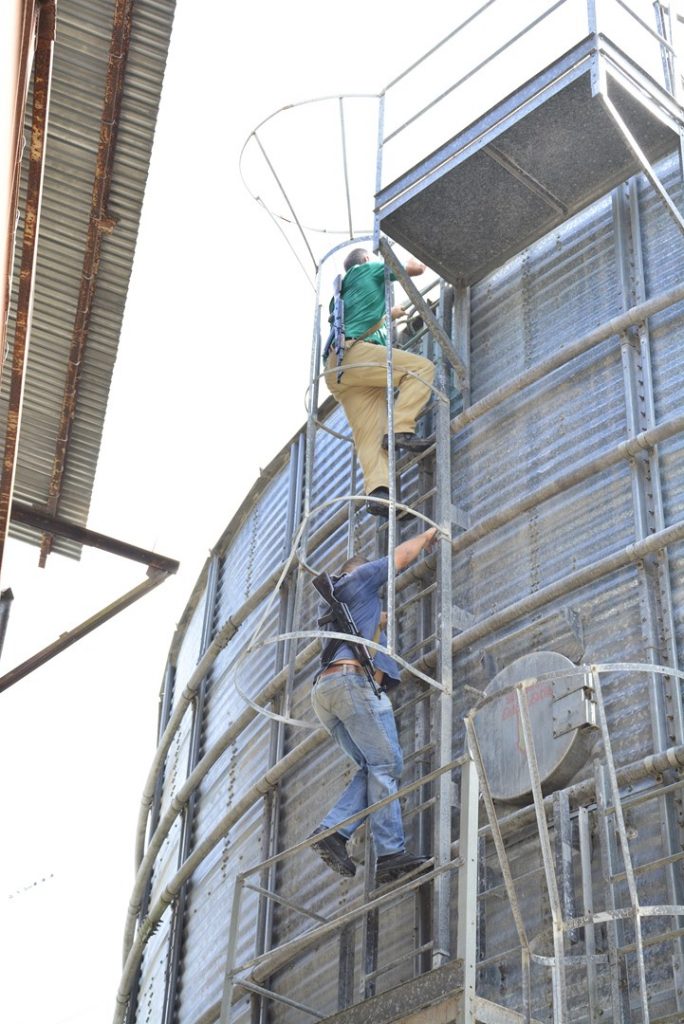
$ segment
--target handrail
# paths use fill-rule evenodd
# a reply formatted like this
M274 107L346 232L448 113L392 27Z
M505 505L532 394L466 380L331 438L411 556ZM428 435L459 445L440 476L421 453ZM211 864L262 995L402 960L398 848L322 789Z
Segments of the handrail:
M551 7L505 43L436 97L428 104L417 112L402 125L384 138L384 144L389 141L435 106L490 63L502 53L540 23L557 9L565 4L569 0L559 0ZM460 25L459 29L465 26L472 18ZM485 4L481 11L485 9L490 4Z
M557 0L539 15L526 22L522 28L462 74L400 124L389 131L385 130L387 102L396 86L400 84L407 86L412 73L429 66L427 62L448 44L452 43L465 28L478 20L498 0L489 0L440 41L387 84L381 94L381 111L378 153L378 192L382 191L382 170L385 146L399 137L411 126L421 121L443 101L454 94L469 81L482 72L492 68L497 60L525 37L531 38L534 32L555 13L566 4L568 0ZM641 40L641 35L647 35L657 43L663 54L668 54L670 58L676 58L676 46L656 27L652 26L623 0L613 0L615 7L624 10L634 23L634 31L640 35L634 45ZM604 11L601 21L597 23L593 0L584 0L584 31L577 30L577 41L584 36L596 38L599 33L607 31L610 37L610 26ZM453 61L454 67L462 67L469 57L461 41L457 40L458 58ZM658 74L656 83L676 99L676 82L671 89L667 81L661 81ZM501 89L501 99L513 88L510 82L507 87ZM611 6L607 1L603 7ZM511 5L506 4L507 12Z

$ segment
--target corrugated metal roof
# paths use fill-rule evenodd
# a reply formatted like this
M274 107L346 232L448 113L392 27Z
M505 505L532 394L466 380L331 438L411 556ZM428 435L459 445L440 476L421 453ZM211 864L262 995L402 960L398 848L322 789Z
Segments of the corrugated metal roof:
M116 1L60 0L57 6L57 22L46 159L32 324L14 497L42 508L48 499L84 261ZM103 239L73 424L57 515L79 525L86 526L134 253L176 0L133 0L132 29L124 79L107 214L116 221L114 229ZM9 330L9 361L16 314L18 259L16 253ZM42 534L29 527L12 525L10 535L37 544ZM53 549L78 558L81 546L56 537ZM4 430L7 419L7 379L0 392L0 430ZM31 96L28 98L26 136L30 131ZM19 208L23 210L26 185L25 173Z

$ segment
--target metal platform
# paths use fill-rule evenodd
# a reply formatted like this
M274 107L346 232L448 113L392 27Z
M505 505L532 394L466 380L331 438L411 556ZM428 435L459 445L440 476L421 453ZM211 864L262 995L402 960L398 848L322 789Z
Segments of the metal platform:
M602 35L591 35L377 194L376 224L386 233L451 282L473 283L541 236L644 167L643 156L651 162L678 147L684 123L682 109L672 96Z

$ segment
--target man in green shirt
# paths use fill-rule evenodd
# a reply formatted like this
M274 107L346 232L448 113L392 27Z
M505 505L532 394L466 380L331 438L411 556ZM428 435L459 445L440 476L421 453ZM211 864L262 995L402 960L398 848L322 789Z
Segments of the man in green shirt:
M368 513L386 518L389 513L388 506L376 500L389 498L387 415L387 334L385 326L385 270L383 262L373 261L366 249L354 249L346 256L341 291L344 304L344 351L342 359L342 375L339 381L337 355L332 346L325 357L325 376L329 389L343 407L351 427L357 454L363 471ZM427 358L399 349L393 349L393 383L398 392L394 407L394 447L411 451L424 451L431 443L415 434L416 421L429 399L435 368ZM410 257L404 267L411 278L423 274L426 265Z

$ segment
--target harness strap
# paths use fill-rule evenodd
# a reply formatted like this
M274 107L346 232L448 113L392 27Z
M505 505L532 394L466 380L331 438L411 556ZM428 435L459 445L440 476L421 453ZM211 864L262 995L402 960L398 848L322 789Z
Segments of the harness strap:
M356 338L350 339L345 338L344 315L344 302L342 296L342 289L343 279L341 275L337 275L333 282L333 311L330 320L332 325L322 353L322 358L324 365L328 358L331 350L334 349L338 368L337 383L340 383L344 371L342 365L345 351L349 350L356 342L365 340L383 326L385 318L384 314L378 321Z

